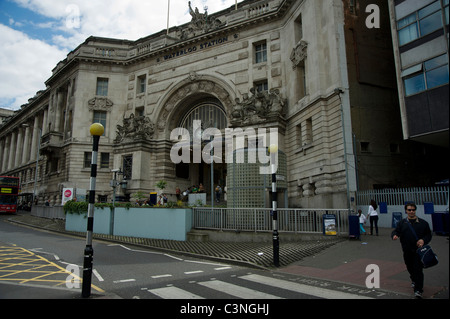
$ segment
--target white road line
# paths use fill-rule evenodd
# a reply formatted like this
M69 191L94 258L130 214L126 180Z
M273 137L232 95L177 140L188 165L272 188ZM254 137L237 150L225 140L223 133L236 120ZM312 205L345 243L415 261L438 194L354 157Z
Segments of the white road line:
M373 299L368 297L349 293L336 291L302 284L296 283L290 281L273 278L253 274L240 277L239 278L250 281L258 283L288 290L308 295L316 296L316 297L328 299Z
M101 275L100 275L96 269L92 269L94 270L92 271L95 276L96 276L99 281L103 282L104 280Z
M154 279L169 277L173 277L172 276L171 274L165 274L163 275L155 275L150 277Z
M202 273L205 271L199 270L195 271L184 272L184 274L188 275L193 274Z
M214 270L218 271L223 270L231 269L233 267L227 266L225 267L214 268Z
M217 280L212 280L214 281L200 282L199 284L206 287L217 290L236 297L244 299L284 299L273 295L269 294L255 290L239 286L225 282Z
M154 289L148 290L148 291L153 294L164 299L205 299L202 297L194 294L176 287L166 287L162 288Z
M120 283L133 282L137 280L135 279L123 279L125 280L121 280L113 281L113 283Z

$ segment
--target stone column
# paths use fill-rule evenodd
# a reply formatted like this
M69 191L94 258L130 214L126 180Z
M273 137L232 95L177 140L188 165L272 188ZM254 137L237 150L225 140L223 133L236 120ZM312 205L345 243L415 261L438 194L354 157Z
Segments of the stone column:
M16 148L16 133L14 130L11 135L10 149L9 154L8 168L9 170L14 168L15 146Z
M10 136L6 136L4 139L4 149L3 153L2 170L3 172L7 170L8 165L8 161L9 157L8 156L9 152Z
M34 123L32 131L32 140L30 156L30 160L34 161L36 159L39 136L39 116L36 116L34 120Z
M29 159L29 149L30 139L31 129L28 125L25 130L24 139L23 149L22 158L22 163L23 165L27 163Z
M14 167L17 167L21 165L22 163L23 142L23 128L19 128L18 131L17 144L15 156Z

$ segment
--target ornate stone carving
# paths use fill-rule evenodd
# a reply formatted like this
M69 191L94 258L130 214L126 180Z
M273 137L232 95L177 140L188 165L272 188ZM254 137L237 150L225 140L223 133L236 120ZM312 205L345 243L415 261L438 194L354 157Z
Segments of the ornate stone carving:
M149 118L144 116L136 116L132 114L127 118L123 117L123 125L117 125L117 134L116 139L113 141L118 144L123 142L127 142L141 140L149 140L153 139L154 134L155 130L155 126Z
M189 81L185 85L181 87L175 92L171 96L166 103L157 122L157 126L158 130L162 131L166 128L166 124L168 123L169 116L173 110L179 103L182 100L191 95L200 93L204 93L211 94L217 97L222 103L226 110L231 108L232 104L232 100L228 92L224 88L217 84L204 78L203 75L196 74L195 72L191 72L188 77Z
M102 111L110 111L113 106L113 102L107 98L105 97L96 97L88 101L89 110Z
M215 30L225 25L225 23L222 23L219 19L215 19L208 16L207 8L205 8L205 13L200 13L197 7L194 9L192 9L191 3L189 0L189 12L192 18L190 24L189 22L188 28L182 29L178 29L177 32L180 39L183 40L188 39L200 34L206 33L210 31Z
M278 89L271 89L270 91L258 92L254 87L249 91L253 94L249 97L247 93L244 96L242 101L236 99L231 116L232 116L231 123L233 125L247 125L256 124L268 121L284 115L284 109L286 104L286 100L281 98L280 94Z
M290 58L293 64L293 69L300 65L304 62L307 57L307 49L308 45L306 41L301 40L292 51Z

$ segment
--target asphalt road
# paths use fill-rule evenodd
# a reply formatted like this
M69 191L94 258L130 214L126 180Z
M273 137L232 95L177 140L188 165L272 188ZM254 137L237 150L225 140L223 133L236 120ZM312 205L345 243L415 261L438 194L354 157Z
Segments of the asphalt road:
M91 295L98 297L129 299L250 299L254 300L269 299L316 299L320 298L335 299L360 299L364 298L387 299L404 297L393 293L374 291L325 280L310 280L299 275L260 270L180 255L170 254L134 246L98 241L93 242L94 253ZM23 299L48 298L79 298L85 240L80 238L20 226L6 222L8 216L0 215L0 299L18 298ZM225 312L225 303L219 311Z

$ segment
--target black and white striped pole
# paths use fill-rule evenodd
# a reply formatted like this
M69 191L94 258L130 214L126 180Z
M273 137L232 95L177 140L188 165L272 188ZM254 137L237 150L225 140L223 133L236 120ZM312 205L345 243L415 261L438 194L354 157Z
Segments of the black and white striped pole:
M272 144L269 148L271 169L272 177L272 210L273 218L272 222L273 226L273 262L275 267L279 267L279 240L278 225L277 202L277 189L276 178L277 166L278 145Z
M104 128L102 124L98 123L93 123L90 128L90 133L93 137L93 148L91 162L90 188L89 193L88 216L87 223L86 246L84 252L83 281L82 284L82 298L89 298L91 294L91 285L93 265L93 254L92 239L94 220L94 214L95 194L97 170L97 160L99 141L100 137L104 132Z

